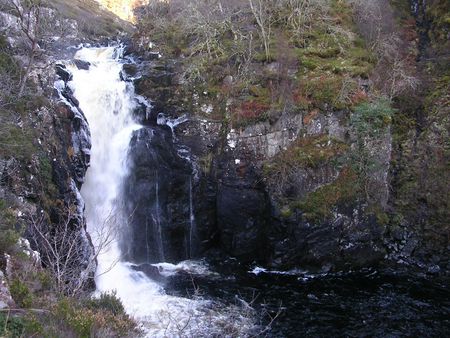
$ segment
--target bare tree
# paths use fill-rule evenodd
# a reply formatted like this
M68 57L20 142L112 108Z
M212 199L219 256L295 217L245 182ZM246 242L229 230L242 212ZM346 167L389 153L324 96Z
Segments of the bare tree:
M263 43L264 47L266 61L269 61L271 57L270 52L270 43L272 31L272 26L274 22L275 17L275 13L272 6L274 1L270 0L248 0L250 7L252 13L257 23Z
M48 222L43 214L38 217L32 217L28 231L28 236L31 242L40 253L43 263L54 277L56 290L61 293L70 295L74 295L81 291L92 279L97 263L97 259L98 255L108 248L115 239L114 237L115 229L110 226L110 218L106 219L98 228L95 234L96 238L95 245L93 250L85 230L81 228L77 218L76 206L64 207L65 217L62 221L56 224L52 224ZM110 270L112 266L101 273L105 273Z
M327 11L329 4L327 0L278 0L278 9L280 12L280 16L294 36L298 39L302 39L305 32L311 29L314 22L322 18L317 15L323 15Z
M67 218L60 223L49 225L45 220L43 215L38 218L32 217L29 232L29 236L31 240L35 245L36 249L40 252L43 263L51 272L54 278L56 290L64 294L69 294L73 295L83 288L87 280L80 278L84 269L88 268L93 262L91 258L88 262L81 262L80 258L85 256L85 243L82 243L82 238L79 229L74 228L73 221L73 216L74 212L73 208L68 208Z
M410 49L406 42L401 37L395 20L394 13L388 0L369 1L361 0L351 0L354 10L357 25L368 46L377 57L378 63L371 78L376 87L381 90L382 94L391 99L404 93L416 90L419 84L419 79L416 73L415 68L408 51Z
M26 40L26 44L28 45L28 59L22 76L20 82L18 96L21 97L24 92L27 80L34 65L35 59L38 54L40 49L39 42L43 34L42 15L43 4L41 0L10 0L11 9L18 18L21 32L24 36Z

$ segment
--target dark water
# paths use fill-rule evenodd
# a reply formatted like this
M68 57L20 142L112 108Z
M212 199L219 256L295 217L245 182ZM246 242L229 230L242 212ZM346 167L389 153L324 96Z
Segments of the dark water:
M168 293L185 296L193 293L194 285L200 289L206 298L232 303L244 298L248 302L253 301L252 305L257 310L263 326L270 322L272 317L281 312L271 325L272 329L262 335L269 337L450 337L450 292L447 287L448 279L431 279L404 273L370 270L344 274L324 275L284 275L263 273L256 275L249 273L244 269L239 269L233 273L222 272L219 276L206 277L191 275L179 275L171 278L166 285Z

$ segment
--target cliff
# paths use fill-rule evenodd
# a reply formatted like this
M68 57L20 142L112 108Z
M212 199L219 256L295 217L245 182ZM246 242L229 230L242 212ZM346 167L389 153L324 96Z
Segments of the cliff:
M446 180L438 180L436 174L447 175L448 156L445 144L448 81L442 73L448 62L448 29L443 2L438 1L425 5L412 3L408 5L385 1L368 5L361 1L313 3L305 9L301 29L288 15L296 4L280 2L264 3L265 11L257 13L247 4L221 4L174 6L167 4L150 5L142 9L134 44L146 66L132 70L138 92L153 100L153 120L160 112L175 118L187 115L190 121L176 128L178 142L188 145L195 159L199 174L194 189L198 237L203 251L213 255L216 249L247 262L255 261L281 268L303 267L324 271L388 264L405 264L428 272L448 271L448 236ZM162 52L163 58L154 61L155 52ZM371 14L382 8L384 14L378 17Z

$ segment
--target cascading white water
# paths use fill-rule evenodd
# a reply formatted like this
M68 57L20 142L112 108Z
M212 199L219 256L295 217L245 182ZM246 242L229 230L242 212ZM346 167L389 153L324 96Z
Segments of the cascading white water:
M120 73L122 66L119 61L120 48L107 47L103 48L83 48L77 52L76 57L91 64L88 70L79 69L73 65L67 65L74 78L69 84L89 123L92 142L91 161L81 193L85 201L88 230L98 253L98 266L95 279L98 293L114 291L123 303L127 312L143 324L148 336L164 336L176 334L181 326L185 334L198 335L216 332L213 317L223 320L223 316L219 312L215 315L204 307L205 301L182 298L165 295L162 287L143 273L132 269L130 263L122 261L119 243L121 233L126 230L127 216L122 213L121 188L128 171L127 156L129 145L133 132L143 127L134 122L132 115L135 104L136 95L132 84L120 80ZM158 266L165 269L166 276L177 270L195 268L187 263L176 265L164 263ZM192 191L190 191L191 227L193 227L192 198ZM162 243L158 249L163 257ZM148 224L142 227L147 231Z

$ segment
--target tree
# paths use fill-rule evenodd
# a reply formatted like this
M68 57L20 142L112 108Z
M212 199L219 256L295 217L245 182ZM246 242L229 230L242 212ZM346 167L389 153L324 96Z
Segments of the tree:
M42 37L44 29L43 24L43 17L42 13L43 5L42 0L10 0L9 7L15 16L17 16L21 32L24 36L28 52L28 59L21 77L19 87L18 95L20 98L23 94L25 89L26 83L34 65L35 59L40 51L39 42Z
M54 277L56 291L60 293L73 296L83 290L92 280L97 264L97 256L106 250L114 240L115 228L110 226L110 221L114 222L112 214L106 219L93 235L96 237L95 244L91 242L89 237L79 221L80 216L76 205L62 207L62 211L66 217L56 224L48 221L44 213L37 217L31 217L31 221L29 226L27 236L34 247L41 255L42 262ZM110 266L106 271L102 271L104 274L114 266Z
M255 19L260 31L261 38L263 42L265 54L266 61L270 61L271 57L270 52L270 42L272 31L272 26L274 22L275 14L274 9L272 6L274 1L270 0L248 0L250 7L252 13Z
M386 144L390 144L389 138L390 136L389 130L392 117L395 111L391 106L391 102L385 98L379 98L371 102L366 102L362 103L355 108L355 112L351 115L350 122L352 132L355 139L354 146L351 157L353 167L358 175L361 187L365 193L367 202L377 202L383 205L386 201L385 190L386 180L386 173L389 166L390 156L390 151L386 150Z
M415 91L420 82L415 69L414 59L410 53L410 49L405 40L400 36L394 15L394 12L388 0L371 1L359 0L351 0L354 10L355 20L361 34L364 38L368 46L377 57L378 61L375 69L372 74L371 79L377 89L384 95L391 99L403 94Z

